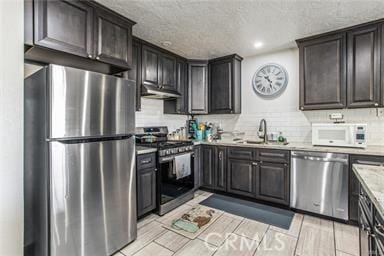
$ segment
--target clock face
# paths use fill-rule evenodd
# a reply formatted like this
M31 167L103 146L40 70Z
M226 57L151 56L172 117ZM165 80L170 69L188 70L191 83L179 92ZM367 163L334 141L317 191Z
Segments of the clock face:
M287 72L284 67L277 64L266 64L257 70L253 77L252 83L255 93L264 98L273 98L279 96L285 89L287 85L288 81L288 76Z

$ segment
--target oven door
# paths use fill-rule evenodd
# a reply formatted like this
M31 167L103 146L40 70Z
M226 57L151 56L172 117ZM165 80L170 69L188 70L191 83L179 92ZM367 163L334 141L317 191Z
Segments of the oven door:
M175 156L168 156L159 158L159 173L158 177L159 181L158 192L159 197L158 199L160 211L161 211L161 207L166 208L170 208L165 205L172 205L179 201L187 194L193 194L194 184L194 152L189 152L181 154L178 155L190 154L190 174L184 177L178 179L176 175L174 167L175 165ZM171 208L176 208L172 206Z

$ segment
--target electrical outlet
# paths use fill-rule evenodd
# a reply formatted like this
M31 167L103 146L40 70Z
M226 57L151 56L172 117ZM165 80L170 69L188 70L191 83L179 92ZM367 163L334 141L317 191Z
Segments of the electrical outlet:
M380 117L384 117L384 108L378 108L377 111L377 116Z

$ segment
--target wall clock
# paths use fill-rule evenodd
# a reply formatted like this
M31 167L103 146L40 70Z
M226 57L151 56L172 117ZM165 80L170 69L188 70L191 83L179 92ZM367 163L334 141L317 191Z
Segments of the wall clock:
M253 76L252 83L253 88L256 94L263 98L274 98L278 96L286 89L288 82L288 74L285 68L281 65L271 63L273 64L266 64L260 67Z

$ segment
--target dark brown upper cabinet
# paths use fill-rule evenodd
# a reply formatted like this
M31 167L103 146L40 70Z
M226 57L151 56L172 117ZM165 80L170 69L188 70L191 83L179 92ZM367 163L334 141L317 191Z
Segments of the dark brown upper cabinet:
M166 54L161 54L161 72L162 82L161 86L165 88L166 89L177 89L177 74L176 57Z
M142 83L155 86L160 87L162 82L161 77L161 52L158 50L152 47L143 44L142 49Z
M215 59L209 61L209 113L216 114L226 114L241 113L241 64L242 58L236 54Z
M116 13L93 1L71 0L73 1L59 0L34 0L33 2L27 1L25 12L25 59L45 63L52 63L86 69L110 74L119 73L130 69L132 62L132 26L136 23Z
M380 103L380 40L379 25L370 25L370 26L359 28L348 32L348 67L347 74L348 72L347 101L347 107L351 108L366 107L377 107Z
M208 61L190 61L188 64L188 105L188 112L191 114L207 114L208 112L208 69Z
M136 87L136 111L140 111L141 109L141 44L135 40L133 40L132 47L132 62L131 69L125 73L127 73L127 78L132 80L135 81Z
M359 25L298 40L300 59L300 110L322 109L355 108L377 107L384 106L384 19Z
M188 99L187 76L187 64L185 60L178 58L176 62L176 89L179 93L180 91L181 96L180 98L172 99L168 99L164 100L164 113L169 114L188 114Z
M95 59L104 62L123 67L130 68L132 61L132 24L130 21L120 17L103 8L95 8L95 24L94 28L95 42Z
M56 50L65 52L84 57L91 57L93 53L93 13L94 9L86 3L79 1L63 1L59 0L55 1L44 0L34 1L34 44L40 46Z
M338 33L307 40L298 40L300 65L299 67L300 79L300 110L327 109L345 108L346 104L346 37L345 33Z

